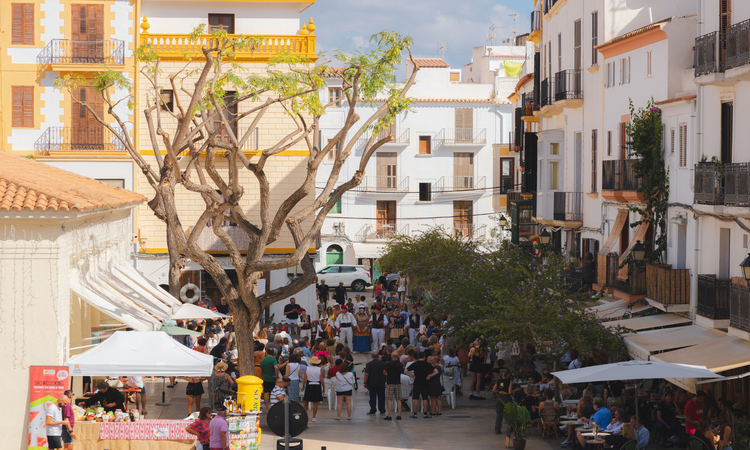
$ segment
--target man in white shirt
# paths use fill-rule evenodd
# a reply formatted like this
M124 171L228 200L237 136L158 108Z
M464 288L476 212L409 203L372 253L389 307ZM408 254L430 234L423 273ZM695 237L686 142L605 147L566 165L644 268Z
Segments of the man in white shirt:
M129 376L127 379L128 386L134 386L140 389L139 395L136 396L136 400L135 407L138 408L139 406L138 402L140 402L140 414L143 415L147 414L146 407L146 391L142 376Z
M350 310L348 309L337 317L334 328L339 329L339 336L343 345L350 348L348 349L353 349L353 329L356 319Z
M359 308L365 308L366 311L368 307L367 301L366 303L366 298L364 295L360 296L359 293L355 298L359 297L359 301L358 301L355 306L356 310L359 310Z
M48 445L48 449L63 449L62 434L63 426L70 428L69 420L62 418L62 408L70 401L68 397L64 395L58 399L56 403L51 403L47 406L45 422Z
M378 351L385 338L385 327L388 322L386 315L381 313L381 308L374 308L368 321L371 327L372 345L372 351Z

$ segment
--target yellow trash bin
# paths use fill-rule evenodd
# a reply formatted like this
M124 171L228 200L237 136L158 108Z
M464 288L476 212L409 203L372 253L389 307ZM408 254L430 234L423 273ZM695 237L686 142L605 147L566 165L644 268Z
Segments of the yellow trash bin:
M260 411L263 391L262 385L263 383L262 379L254 376L244 376L237 379L238 387L237 399L239 404L243 406L244 411Z

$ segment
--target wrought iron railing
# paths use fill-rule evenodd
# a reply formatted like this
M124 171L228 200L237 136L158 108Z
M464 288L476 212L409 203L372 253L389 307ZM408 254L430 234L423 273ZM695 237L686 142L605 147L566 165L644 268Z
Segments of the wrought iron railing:
M570 69L561 71L555 74L555 101L575 99L582 99L583 97L581 78L581 71L579 70Z
M440 177L433 186L433 192L437 193L461 191L474 191L479 195L484 194L486 185L486 177L462 176Z
M374 224L365 224L355 235L355 241L360 242L365 242L371 240L376 240L389 239L397 235L409 235L409 225L407 224L403 226L399 229L395 219L385 219Z
M486 129L466 128L444 128L436 135L435 140L439 145L486 145Z
M715 31L696 38L694 50L694 65L695 77L713 73L723 72L724 68L721 59L722 40L720 31Z
M582 209L582 192L554 192L554 209L553 216L554 220L569 221L581 221L583 216Z
M636 175L633 169L633 164L636 160L609 160L607 161L602 161L602 190L611 190L636 191L640 188L641 181Z
M690 304L690 275L688 269L672 269L671 266L660 266L647 264L646 269L646 296L650 299L665 305L676 304Z
M397 176L368 176L363 178L362 182L357 189L359 193L370 192L382 192L386 193L397 192L408 192L409 188L409 177Z
M730 311L730 325L731 327L746 331L750 331L750 294L746 285L732 284L731 286Z
M529 116L533 114L533 111L539 110L539 103L534 92L528 92L521 95L522 96L523 115Z
M532 11L531 14L531 28L530 28L532 32L541 30L541 12L539 11Z
M694 196L694 203L712 205L722 205L724 201L723 175L716 170L716 164L710 163L700 163L696 164L694 174L694 187L695 191Z
M731 279L717 279L715 275L698 275L697 286L698 291L697 302L697 313L702 316L715 320L724 320L729 319L730 309Z
M108 129L103 127L48 127L35 142L35 152L40 153L55 151L126 151L125 146L116 135Z
M120 65L124 64L125 48L125 43L121 40L87 41L81 41L61 39L52 39L37 57L38 64L87 64Z
M522 106L515 109L514 114L515 127L514 128L514 145L515 149L519 150L523 147L524 133L524 123L522 118L525 114L525 110Z
M470 238L474 237L474 234L476 230L476 226L472 223L458 222L453 222L453 231L454 235L466 238Z
M540 105L543 107L546 106L553 105L555 101L555 80L549 78L542 81L540 85L541 95Z
M725 188L724 193L724 206L745 207L750 206L750 163L733 163L731 164L724 164L724 174L725 172L724 184Z
M750 19L733 25L729 27L726 33L726 56L725 69L729 69L741 66L750 63Z

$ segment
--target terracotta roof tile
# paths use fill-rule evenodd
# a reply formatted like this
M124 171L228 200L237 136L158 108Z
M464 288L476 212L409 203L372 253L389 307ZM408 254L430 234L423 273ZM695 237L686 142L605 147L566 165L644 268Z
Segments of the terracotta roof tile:
M140 204L147 199L142 195L66 171L49 165L13 155L0 151L0 211L60 211L91 211L103 209L111 209Z
M693 94L694 95L690 95L678 97L661 101L658 101L654 103L656 106L660 106L687 100L691 100L697 98L697 95Z
M622 35L609 40L601 44L594 46L594 49L601 49L614 44L630 38L644 33L661 26L662 25L671 22L672 18L661 20L632 31Z
M414 58L414 62L418 67L425 68L447 68L451 66L446 62L440 58Z

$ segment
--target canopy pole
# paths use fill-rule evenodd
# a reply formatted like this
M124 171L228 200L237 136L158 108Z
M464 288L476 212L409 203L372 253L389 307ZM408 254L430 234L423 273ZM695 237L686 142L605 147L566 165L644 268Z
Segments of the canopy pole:
M158 406L170 406L171 404L170 402L166 402L165 395L165 385L166 377L162 377L163 379L162 399L162 401L158 403L155 404Z

